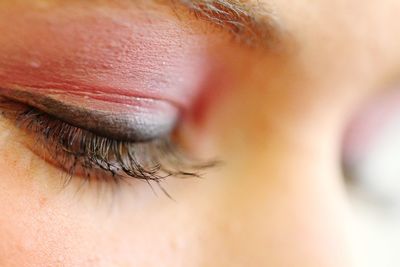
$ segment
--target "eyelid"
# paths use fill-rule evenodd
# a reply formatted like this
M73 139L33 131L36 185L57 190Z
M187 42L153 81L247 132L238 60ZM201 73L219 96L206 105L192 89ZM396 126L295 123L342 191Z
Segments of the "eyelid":
M167 136L173 129L179 117L179 109L175 106L165 101L147 98L129 97L125 97L123 104L119 103L106 101L107 97L102 100L77 95L65 94L59 93L51 96L38 92L38 90L6 89L0 89L0 94L16 101L29 105L60 119L72 125L88 130L101 136L108 137L119 140L134 141L147 141L162 136Z
M178 177L197 177L196 170L211 167L213 163L197 164L191 159L186 157L186 153L182 153L174 139L171 135L160 137L150 141L142 142L135 142L116 140L111 138L99 136L93 133L71 125L38 110L0 97L0 107L3 117L14 122L16 127L26 133L22 137L26 146L43 159L67 173L65 184L69 183L70 179L78 176L85 180L92 180L117 183L127 182L132 178L154 182L163 190L160 183L163 179L171 176Z
M5 16L0 22L0 31L4 37L0 38L0 87L9 88L13 85L41 89L71 91L96 91L101 92L112 91L127 95L135 95L167 100L187 107L197 95L208 78L213 61L207 47L207 41L204 35L194 33L172 14L166 14L160 11L153 14L140 10L129 12L111 8L107 14L96 9L77 8L82 12L66 12L65 8L55 7L43 13L33 10L24 10L24 16ZM3 19L8 23L1 24ZM9 24L14 24L11 30Z
M7 38L0 38L0 93L7 88L14 91L18 88L31 88L30 94L23 97L9 97L34 107L34 117L37 111L43 118L51 117L51 125L45 120L36 120L25 117L27 126L31 125L39 127L34 131L29 131L56 157L63 156L71 158L78 157L82 167L107 168L114 163L123 170L112 169L111 174L124 172L130 177L134 176L149 179L145 174L155 174L154 179L159 178L157 167L161 168L167 176L172 174L195 175L189 171L180 171L186 167L172 156L174 171L164 165L160 167L159 161L165 161L173 154L170 150L164 151L164 144L170 145L170 133L180 116L179 109L188 107L207 81L214 63L208 52L203 36L194 34L183 27L179 19L153 15L150 23L145 13L138 17L132 16L128 18L127 13L109 14L84 10L80 12L66 12L62 8L47 12L23 12L24 16L4 16L5 25L0 22L0 29ZM62 140L62 136L69 136L71 131L57 135L60 128L71 129L86 133L79 144L89 149L83 153L70 153L76 148L69 145L70 139ZM136 103L112 103L106 100L112 93L103 99L87 98L75 92L115 92ZM117 121L112 115L114 111L119 118L123 115L140 114L141 118L148 116L145 121L137 119L131 128L133 135L126 135L126 129L131 119ZM111 157L104 160L95 153L92 147L97 147L99 140L113 149ZM105 107L110 121L108 126L116 124L120 132L105 126L103 119L97 112ZM118 150L125 151L137 149L138 158L121 160ZM89 113L74 115L78 119L69 117L76 106L82 108ZM128 166L124 171L123 164L136 164L136 161L146 163L137 165L136 174ZM82 121L82 116L89 122L96 121L89 114L94 115L99 125L93 127ZM47 91L41 95L52 96L45 100L38 98L38 93ZM147 132L151 125L158 129ZM45 102L58 100L48 106ZM48 128L42 129L40 123L44 124ZM14 25L13 30L8 29L10 24ZM138 132L138 125L142 126L142 130ZM106 133L104 129L112 129ZM156 152L156 157L150 152Z

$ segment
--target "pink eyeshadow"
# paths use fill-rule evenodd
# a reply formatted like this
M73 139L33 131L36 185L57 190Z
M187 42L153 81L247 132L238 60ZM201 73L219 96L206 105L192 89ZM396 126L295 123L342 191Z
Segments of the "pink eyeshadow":
M13 16L11 12L2 19L15 25L12 29L0 23L0 30L3 34L0 38L0 88L19 88L23 87L53 94L66 93L82 97L82 106L86 103L85 97L106 101L128 104L130 96L165 100L179 107L186 107L193 101L207 78L210 69L205 47L202 43L202 38L183 27L179 20L171 15L162 13L146 14L142 12L131 13L118 10L105 12L91 10L72 13L59 8L48 12L44 11L29 12L24 16Z

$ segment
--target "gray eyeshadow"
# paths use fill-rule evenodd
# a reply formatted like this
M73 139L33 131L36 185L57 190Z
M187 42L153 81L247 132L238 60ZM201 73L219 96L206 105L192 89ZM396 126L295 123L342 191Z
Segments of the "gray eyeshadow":
M46 96L34 94L24 91L18 91L17 93L13 92L11 98L30 105L48 114L74 126L87 130L100 136L106 137L122 141L142 142L147 141L168 135L173 129L176 123L177 117L177 113L167 114L155 110L154 112L143 108L142 112L140 108L134 110L138 112L123 112L101 111L89 109L60 101ZM115 103L115 105L123 105L121 104Z

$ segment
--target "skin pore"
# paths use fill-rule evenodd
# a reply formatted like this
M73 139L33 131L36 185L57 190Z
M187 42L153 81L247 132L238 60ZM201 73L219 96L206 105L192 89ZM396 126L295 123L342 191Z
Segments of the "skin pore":
M202 86L202 91L191 104L195 108L187 112L180 128L185 144L195 155L219 158L223 165L204 171L203 179L167 179L161 183L174 200L157 191L155 195L148 184L138 181L116 187L93 183L83 185L77 176L63 189L61 171L33 153L25 143L24 134L5 118L0 119L0 266L303 266L308 267L331 266L355 266L357 253L352 231L353 224L340 167L341 138L348 121L361 104L400 80L400 28L392 25L399 25L400 3L396 0L333 1L319 0L314 2L281 0L245 1L249 6L258 2L275 21L263 38L278 30L283 36L270 46L249 45L231 36L225 24L219 27L204 20L208 13L197 16L183 7L173 9L164 1L144 2L139 5L133 1L66 1L34 0L29 1L0 1L0 68L0 88L25 82L28 75L36 84L56 76L101 84L116 82L124 88L132 84L143 86L152 82L154 78L147 72L129 82L120 70L126 66L135 69L140 62L151 70L156 70L161 85L177 84L177 72L187 71L188 82L181 88L193 88L191 83L203 64L187 64L187 57L194 54L213 58L211 74ZM51 43L47 25L63 25L78 14L88 19L95 13L107 16L110 21L119 21L123 16L126 27L134 27L138 14L151 19L164 18L188 36L175 47L160 52L169 62L168 77L164 77L158 57L141 54L142 61L121 62L111 57L105 72L98 72L96 58L68 49L79 47L73 42L62 42L57 49L45 49ZM34 71L19 68L30 53L55 64L37 77ZM50 40L42 43L29 36L30 26L23 23L24 18L35 18L38 31ZM152 28L137 35L148 43L150 53L159 36ZM62 55L78 55L62 68L56 64ZM69 34L61 27L52 31L53 37ZM115 29L106 32L107 38L93 34L103 40L122 32ZM188 45L185 56L178 52L180 46ZM91 50L86 52L95 55L105 50ZM53 12L61 12L64 16L53 16Z

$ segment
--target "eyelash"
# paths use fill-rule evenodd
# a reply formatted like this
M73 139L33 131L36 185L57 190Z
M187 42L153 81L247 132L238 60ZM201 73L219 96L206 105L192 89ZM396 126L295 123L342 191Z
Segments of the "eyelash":
M88 180L111 182L117 184L130 178L143 180L148 183L155 182L167 194L160 184L162 180L168 177L199 177L198 170L211 167L214 163L194 164L193 160L188 159L176 145L171 136L167 136L147 142L133 142L121 141L99 136L86 130L76 127L58 119L35 108L3 99L1 103L4 115L13 119L18 127L34 137L35 141L35 146L40 145L56 164L68 174L65 185L76 175Z

